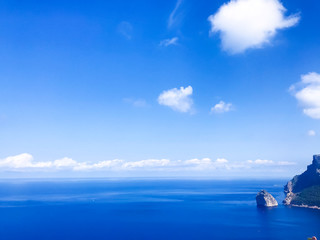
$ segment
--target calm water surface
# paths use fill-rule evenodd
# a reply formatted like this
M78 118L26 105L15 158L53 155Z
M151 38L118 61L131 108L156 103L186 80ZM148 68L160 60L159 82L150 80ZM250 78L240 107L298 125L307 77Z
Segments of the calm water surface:
M275 208L265 209L256 207L255 196L259 190L266 189L275 196L280 203L284 197L282 192L285 181L243 181L181 180L59 180L51 181L1 180L0 185L0 240L35 240L39 239L43 240L120 239L215 239L305 239L313 235L320 237L320 210L286 207L281 205Z

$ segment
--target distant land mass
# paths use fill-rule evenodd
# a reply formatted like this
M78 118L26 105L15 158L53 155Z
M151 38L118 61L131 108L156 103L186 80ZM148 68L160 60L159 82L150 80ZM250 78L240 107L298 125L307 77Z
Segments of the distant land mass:
M302 207L319 208L320 210L320 154L315 156L314 154L312 164L308 166L306 171L300 175L297 175L291 180L287 183L284 190L286 197L283 202L285 205L289 205Z

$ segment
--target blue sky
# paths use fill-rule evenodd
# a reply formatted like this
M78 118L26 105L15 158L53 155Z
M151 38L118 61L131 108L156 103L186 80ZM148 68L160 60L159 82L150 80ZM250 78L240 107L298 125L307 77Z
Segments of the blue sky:
M286 177L300 172L311 162L313 154L319 153L320 125L320 75L320 46L319 17L320 5L317 1L240 0L234 1L197 1L185 0L156 2L143 0L114 2L106 1L10 1L0 2L0 170L3 176L197 176L224 177Z

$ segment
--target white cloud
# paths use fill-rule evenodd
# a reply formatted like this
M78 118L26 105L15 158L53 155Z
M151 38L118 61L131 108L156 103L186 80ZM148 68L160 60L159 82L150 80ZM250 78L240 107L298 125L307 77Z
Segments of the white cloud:
M170 164L170 160L166 159L159 159L161 160L155 159L150 159L146 160L136 161L130 162L126 162L121 166L125 169L137 168L141 168L152 167L150 168L159 167L167 166Z
M303 108L303 113L308 116L315 119L320 119L320 74L313 72L301 76L301 80L302 81L297 84L291 86L289 90L290 90Z
M257 159L255 160L248 160L247 163L251 165L256 165L267 166L265 165L274 166L289 166L297 164L295 162L283 161L275 162L272 160L265 160L261 159Z
M186 160L182 163L184 164L187 165L202 165L207 167L209 166L213 167L218 166L222 164L225 164L229 162L228 160L223 158L219 158L214 161L209 158L201 158L203 159L194 158L194 159Z
M177 0L176 4L172 12L170 13L168 21L168 28L170 28L174 26L177 21L177 20L179 16L178 17L177 12L182 2L182 0Z
M14 156L10 156L4 159L0 160L0 166L2 167L17 168L21 168L28 167L32 166L32 162L33 158L32 155L25 153Z
M64 158L56 160L53 162L53 166L54 166L58 168L68 168L77 166L78 163L74 160L70 158L64 157Z
M309 130L307 134L309 135L307 136L316 136L316 132L313 130Z
M231 111L233 108L232 104L230 103L225 103L224 101L220 101L220 102L213 107L212 107L210 112L213 113L223 113Z
M82 162L78 162L70 158L66 157L52 161L40 162L35 162L32 155L27 153L17 155L8 157L0 160L0 169L40 169L63 170L90 170L106 168L115 167L116 165L120 165L123 161L117 159L97 162L97 163Z
M159 46L167 47L168 46L173 45L177 45L178 39L178 37L172 37L174 38L165 39L161 41L160 42Z
M43 171L47 172L68 171L74 171L78 172L85 171L102 171L131 172L135 171L139 172L144 171L153 172L151 171L176 172L214 172L215 170L224 171L234 171L244 169L248 170L253 169L251 170L276 167L278 168L290 166L296 164L293 162L288 162L284 161L280 162L275 162L271 160L261 160L261 159L238 162L231 162L224 158L219 158L215 160L208 158L196 158L185 160L153 159L149 159L137 161L126 161L118 159L108 160L96 162L78 162L75 160L66 157L52 161L42 162L38 162L34 161L32 155L27 153L11 156L4 159L0 160L0 171L17 171L21 172L26 171L35 171L39 172Z
M229 161L227 159L221 158L219 158L215 161L218 163L228 163Z
M187 165L191 164L192 165L208 165L213 163L211 159L210 158L206 158L200 159L195 158L195 159L186 160L184 163Z
M108 169L119 168L123 162L124 161L119 159L116 159L112 160L108 160L102 161L95 163L91 163L83 162L79 163L75 166L74 166L73 170L77 171L90 170L95 170Z
M240 53L250 48L259 48L270 42L273 36L274 37L278 30L291 27L298 23L300 17L297 15L291 15L287 17L284 15L286 10L279 0L231 0L231 1L221 6L217 12L209 17L208 19L211 24L211 33L220 33L220 37L222 42L222 49L229 52L232 54Z
M269 164L273 164L275 163L271 160L266 160L259 159L255 160L248 160L247 162L250 164L265 165Z
M192 159L178 162L179 163L175 166L181 170L186 171L212 171L220 169L229 170L231 169L231 165L228 160L223 158L219 158L215 160L213 160L209 158L203 158L201 159L196 158Z
M168 90L161 93L158 98L158 102L160 105L164 105L169 107L173 109L174 110L181 112L190 112L192 109L193 101L191 97L193 92L193 90L191 86L189 86L185 88L184 87L180 87L180 89L175 88L173 89Z
M52 163L50 162L33 162L33 157L32 155L27 153L23 153L23 154L16 155L14 156L10 156L4 159L0 160L0 168L11 168L15 169L26 168L40 168L51 167Z

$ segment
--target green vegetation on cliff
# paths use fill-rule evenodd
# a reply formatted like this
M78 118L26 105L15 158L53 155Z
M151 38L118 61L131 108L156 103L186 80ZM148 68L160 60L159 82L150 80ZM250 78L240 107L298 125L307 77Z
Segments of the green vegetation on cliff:
M292 199L291 204L297 205L301 205L316 206L320 207L320 185L316 185L305 189L299 193L295 195L296 196Z

